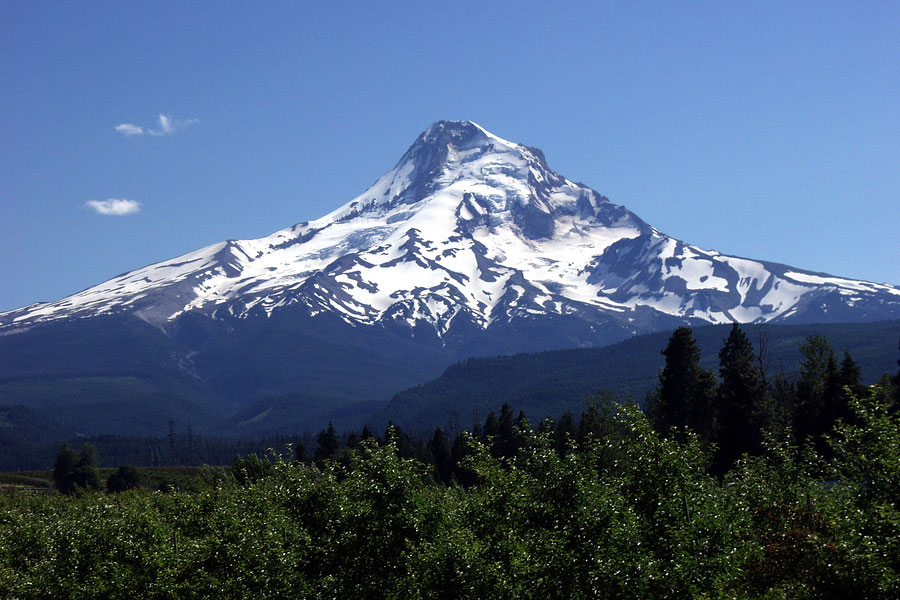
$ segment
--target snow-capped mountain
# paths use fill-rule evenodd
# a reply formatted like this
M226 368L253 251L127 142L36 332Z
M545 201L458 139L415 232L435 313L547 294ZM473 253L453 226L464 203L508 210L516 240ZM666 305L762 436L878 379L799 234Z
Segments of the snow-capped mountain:
M19 332L41 323L111 314L132 314L166 331L185 314L201 314L219 321L271 315L289 306L311 317L329 313L354 326L382 325L395 329L428 327L444 343L458 332L485 330L496 324L552 317L574 318L596 328L614 327L622 334L646 332L676 322L860 321L900 317L900 288L821 274L698 248L667 236L598 193L551 171L541 151L501 139L469 121L440 121L420 135L395 166L363 194L318 220L305 222L260 239L223 242L122 275L58 301L37 304L0 314L0 331Z

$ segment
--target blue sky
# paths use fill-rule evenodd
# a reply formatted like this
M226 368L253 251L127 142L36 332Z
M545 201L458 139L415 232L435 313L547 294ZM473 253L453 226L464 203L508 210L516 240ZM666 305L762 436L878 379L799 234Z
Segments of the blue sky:
M65 296L124 272L222 240L254 238L326 213L359 194L388 169L433 120L470 118L501 137L543 149L553 170L588 185L670 235L705 248L849 277L900 284L900 6L895 2L602 2L573 4L472 2L438 3L27 2L6 1L0 11L0 311Z

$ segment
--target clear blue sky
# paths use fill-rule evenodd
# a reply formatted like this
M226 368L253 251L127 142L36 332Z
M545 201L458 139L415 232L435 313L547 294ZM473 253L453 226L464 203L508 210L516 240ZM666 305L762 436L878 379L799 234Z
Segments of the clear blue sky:
M5 2L0 3L0 311L62 297L126 271L229 238L253 238L322 215L360 193L395 162L423 129L439 119L472 119L501 137L543 149L551 167L568 178L586 183L670 235L705 248L851 277L900 284L900 5L896 2L599 2L562 6L548 3L149 2ZM138 213L102 215L86 203L112 199L139 202Z

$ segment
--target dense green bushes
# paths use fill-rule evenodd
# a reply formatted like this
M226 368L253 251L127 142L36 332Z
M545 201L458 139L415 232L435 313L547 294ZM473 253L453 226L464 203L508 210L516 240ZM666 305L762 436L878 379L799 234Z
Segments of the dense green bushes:
M853 424L839 424L831 436L827 461L808 449L768 439L760 456L743 460L722 479L709 474L710 454L690 432L661 436L634 406L600 415L606 434L560 444L551 434L534 432L521 420L515 426L519 449L510 457L497 456L488 443L473 439L465 463L474 484L444 486L423 462L398 456L396 440L381 445L371 439L320 467L277 458L266 468L244 460L228 478L217 472L195 490L167 493L136 489L116 494L85 491L72 496L20 493L0 497L0 596L12 598L172 598L176 597L317 598L895 598L900 596L900 416L875 395L853 403Z

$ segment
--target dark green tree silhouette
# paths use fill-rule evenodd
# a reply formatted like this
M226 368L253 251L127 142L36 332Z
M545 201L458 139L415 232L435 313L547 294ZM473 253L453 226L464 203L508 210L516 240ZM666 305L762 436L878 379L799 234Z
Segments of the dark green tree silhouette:
M470 443L470 439L466 432L460 432L454 439L451 449L452 474L454 479L462 486L468 487L476 484L478 479L476 473L465 464L467 457L471 456L473 452ZM473 433L472 438L477 439Z
M796 386L797 401L793 417L794 425L799 438L817 437L829 429L831 422L827 416L826 403L826 388L829 394L834 394L837 374L837 365L833 350L824 337L819 335L811 335L800 348L804 358L801 363L800 376ZM829 377L833 378L829 386Z
M846 386L851 388L851 392L856 396L860 396L864 394L865 388L860 385L861 377L861 369L849 352L845 351L843 359L840 366L840 374L842 386Z
M360 442L370 439L377 439L374 433L373 434L368 425L365 425L362 430L360 437Z
M565 455L570 442L576 440L577 430L572 413L567 411L560 417L559 422L555 427L553 433L554 447L560 455Z
M320 465L326 460L331 458L338 452L340 445L336 432L331 422L329 422L327 429L321 431L317 436L316 441L317 443L313 458L316 463Z
M57 490L64 494L70 494L74 492L76 488L76 472L78 465L78 454L65 442L57 453L53 474L54 484Z
M509 403L504 403L501 408L501 413L497 422L497 427L492 446L492 454L499 458L509 458L515 455L518 447L518 438L516 434L516 422L513 413L512 408ZM487 431L487 423L485 428Z
M449 440L444 432L441 428L436 428L432 437L428 444L428 448L434 462L436 475L438 480L445 484L449 484L451 482L453 470L452 457L452 450Z
M61 492L68 495L73 493L78 489L99 489L100 481L98 469L99 460L96 449L93 445L85 443L77 454L68 444L63 444L57 455L53 476L56 488Z
M703 441L710 441L714 439L717 426L715 410L716 386L715 377L711 371L699 367L700 351L689 327L679 327L671 336L667 346L661 353L666 357L665 366L659 376L659 385L656 393L652 400L656 404L651 409L659 429L665 433L676 427L686 427L692 429Z
M746 335L735 322L719 354L720 364L719 370L720 382L718 389L718 425L717 440L719 447L715 468L720 472L724 472L744 453L755 453L759 450L762 439L761 430L767 425L768 417L765 405L765 392L753 347Z
M384 445L392 444L396 447L397 456L401 458L415 458L417 453L416 448L410 436L399 426L390 422L386 428L384 436Z
M97 489L100 485L99 473L98 469L99 463L99 457L95 446L85 443L80 451L78 468L76 472L76 482L80 487L87 488Z
M294 460L300 462L306 462L308 458L306 448L302 440L298 439L295 443L293 448L294 454Z

